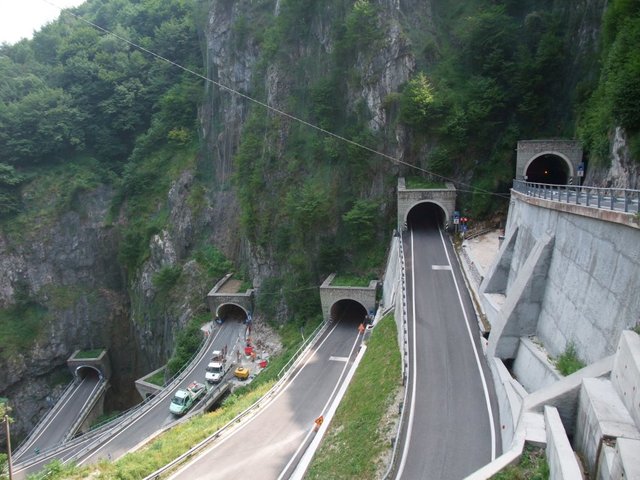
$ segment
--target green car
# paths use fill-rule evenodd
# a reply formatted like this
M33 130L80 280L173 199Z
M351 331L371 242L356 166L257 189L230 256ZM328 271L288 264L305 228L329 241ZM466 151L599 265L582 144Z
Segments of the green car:
M179 416L183 415L200 399L205 395L206 391L205 385L194 380L186 389L180 389L176 391L173 398L169 409L172 414Z

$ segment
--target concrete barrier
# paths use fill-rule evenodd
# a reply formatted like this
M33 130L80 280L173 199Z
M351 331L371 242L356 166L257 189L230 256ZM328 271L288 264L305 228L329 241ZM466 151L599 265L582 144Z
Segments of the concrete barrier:
M578 480L583 478L580 467L566 434L559 415L557 409L553 407L546 406L544 409L545 427L547 439L546 456L550 471L549 480Z

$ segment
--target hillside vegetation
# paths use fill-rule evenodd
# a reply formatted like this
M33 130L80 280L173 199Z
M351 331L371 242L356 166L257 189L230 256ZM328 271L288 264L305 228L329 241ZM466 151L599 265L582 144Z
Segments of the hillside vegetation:
M398 175L420 177L419 184L457 183L460 210L474 221L503 215L508 205L504 197L514 173L516 140L557 137L581 139L589 163L606 167L609 163L612 133L618 126L625 130L635 162L640 156L640 4L635 0L570 2L551 0L405 0L399 12L372 0L89 0L38 31L32 39L0 47L0 264L16 264L0 306L0 360L4 361L65 328L55 320L77 318L92 303L122 302L115 310L129 316L132 345L148 347L127 374L165 360L173 349L170 371L178 370L196 347L200 324L208 319L202 292L227 272L258 286L256 314L297 328L319 319L320 305L317 287L332 271L346 278L379 279L390 235L396 223L395 191ZM23 271L36 272L48 252L25 252L36 240L45 239L70 211L86 222L89 210L83 202L88 192L108 202L106 217L99 219L99 228L113 234L115 248L108 262L124 280L94 291L84 285L29 278ZM227 58L213 59L210 13L217 6L230 12ZM249 71L247 85L227 85L263 103L258 105L204 80L201 75L216 76L220 64L234 71ZM226 135L223 98L233 95L241 113L227 151L214 153L211 144ZM184 219L182 251L154 263L151 247L171 243L172 227ZM374 94L386 76L404 79L378 101ZM318 128L263 107L267 103ZM219 173L221 163L231 165L230 182ZM214 223L214 213L223 211L233 221ZM95 342L80 337L72 343Z

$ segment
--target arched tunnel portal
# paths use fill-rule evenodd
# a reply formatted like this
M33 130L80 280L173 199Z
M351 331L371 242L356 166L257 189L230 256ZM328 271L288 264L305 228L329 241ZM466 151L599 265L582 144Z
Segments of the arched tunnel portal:
M369 313L365 307L361 303L351 299L342 299L333 304L330 311L330 318L336 321L343 322L347 322L354 325L355 329L359 324L367 322Z
M249 313L242 307L236 304L230 303L223 303L217 308L216 313L216 317L223 321L227 321L231 320L234 321L243 322L249 317Z
M441 228L445 226L447 222L446 214L445 210L441 206L434 202L425 201L417 204L411 208L407 214L407 226L411 229L432 227Z
M87 378L92 377L100 379L104 377L103 373L99 369L92 365L80 365L76 367L74 374L76 378L82 380Z
M528 182L548 184L559 185L567 185L570 177L572 177L571 167L568 161L560 155L549 153L545 153L531 159L525 169L525 175Z

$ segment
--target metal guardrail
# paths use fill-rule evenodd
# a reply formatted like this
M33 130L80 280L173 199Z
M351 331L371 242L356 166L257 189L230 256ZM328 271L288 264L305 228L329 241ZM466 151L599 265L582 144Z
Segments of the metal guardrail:
M399 240L399 259L401 272L400 276L401 288L401 316L402 339L401 352L402 358L401 365L402 383L405 389L398 427L396 437L393 446L391 458L389 462L387 470L382 478L389 479L396 466L398 445L403 425L409 391L407 381L409 368L408 349L408 321L406 283L406 272L405 259L403 247L403 238L401 232Z
M309 347L316 342L318 338L323 332L327 328L328 322L321 322L311 335L307 338L293 356L278 373L279 380L260 398L246 409L231 420L221 428L181 455L169 463L145 477L143 480L155 480L161 478L161 475L195 454L222 435L222 434L231 429L244 418L248 416L261 407L264 402L275 395L285 383L295 364Z
M305 340L303 342L286 364L280 370L275 378L281 379L284 372L286 372L298 358L303 351L307 348L307 346L313 342L322 329L326 328L328 322L322 321L316 328L309 337Z
M162 393L129 409L112 418L108 419L104 423L96 425L87 431L78 435L59 445L40 451L37 457L33 457L19 463L22 467L27 468L31 465L38 462L44 457L50 456L53 460L57 453L61 452L75 445L88 442L88 446L80 451L78 455L86 455L100 445L104 434L108 432L115 434L128 426L134 418L148 410L162 398ZM162 392L168 392L170 387L182 380L185 372L205 354L213 337L210 335L204 337L199 348L187 363L173 376L165 383ZM73 381L70 386L74 385Z
M518 192L532 197L555 201L568 204L579 205L615 211L640 214L640 190L613 188L604 188L588 186L566 185L558 185L528 182L521 180L513 180L513 189Z
M48 424L51 417L56 411L56 407L60 401L70 395L71 391L76 384L75 377L67 386L60 396L52 402L51 406L47 412L31 431L29 434L14 450L13 456L16 459L23 455L22 448L29 443L34 436L39 434L46 424Z

